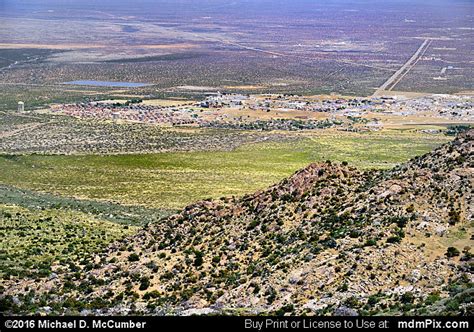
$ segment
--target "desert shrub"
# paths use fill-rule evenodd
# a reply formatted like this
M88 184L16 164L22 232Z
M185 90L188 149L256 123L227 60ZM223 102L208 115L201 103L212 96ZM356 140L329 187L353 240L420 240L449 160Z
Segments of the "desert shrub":
M15 305L13 301L13 297L10 295L8 295L0 299L0 312L6 312L12 310L12 309Z
M395 223L400 228L404 228L408 222L409 220L409 218L405 216L395 216L388 218L388 224Z
M348 287L348 282L347 284L346 282L342 284L338 289L338 291L343 292L344 292L348 291L349 285Z
M367 303L369 306L373 306L377 304L380 300L380 298L378 294L374 294L374 295L369 296Z
M459 310L460 304L458 300L456 299L450 299L445 305L445 307L447 310L457 312Z
M403 294L402 294L400 298L400 301L404 304L409 304L413 303L415 298L413 293L411 292L407 292Z
M202 265L203 263L203 253L199 251L196 251L195 254L195 259L193 265L196 267L198 267Z
M272 287L270 287L265 293L265 294L267 297L267 303L270 304L271 304L275 301L277 294L276 290Z
M406 212L409 213L415 212L414 211L415 209L413 204L409 205L406 209Z
M248 225L247 230L251 230L255 228L259 225L259 221L258 220L254 220Z
M221 258L220 256L214 256L212 260L212 262L216 264L220 262Z
M292 304L288 304L275 311L275 315L278 316L282 316L286 313L292 313L294 310L294 305Z
M150 285L150 281L148 277L142 277L140 281L139 291L140 290L142 291L148 289Z
M358 230L351 230L349 234L349 237L354 238L358 238L361 234L362 233Z
M130 254L128 257L128 261L130 262L134 262L139 261L139 257L140 258L138 254L134 253Z
M460 211L453 209L451 209L448 215L449 215L449 223L450 225L454 225L460 222L461 220L461 216Z
M427 305L431 305L440 300L441 298L439 292L434 292L427 296L427 297L425 301L426 306Z
M365 244L365 246L376 246L377 242L376 239L368 239Z
M453 247L448 247L446 252L445 254L448 258L455 257L460 255L460 251L457 248Z

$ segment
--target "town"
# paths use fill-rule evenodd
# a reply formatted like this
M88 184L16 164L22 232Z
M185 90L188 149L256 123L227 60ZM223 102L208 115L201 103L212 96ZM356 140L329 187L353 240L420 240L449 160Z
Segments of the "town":
M123 121L153 124L164 126L189 126L253 130L295 130L337 127L343 130L360 131L377 131L390 124L411 124L462 123L474 121L474 99L468 95L430 95L410 98L401 96L383 97L306 96L273 94L253 95L219 93L206 93L206 98L200 101L166 100L113 100L82 103L53 105L50 110L52 113L66 115L84 119Z

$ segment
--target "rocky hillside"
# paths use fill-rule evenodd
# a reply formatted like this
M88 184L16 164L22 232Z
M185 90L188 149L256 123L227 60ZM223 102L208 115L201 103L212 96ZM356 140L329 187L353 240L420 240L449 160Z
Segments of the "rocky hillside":
M472 257L471 253L474 206L472 194L474 165L474 129L429 154L414 159L390 171L360 171L346 164L323 163L310 165L270 188L245 197L203 201L189 206L179 214L147 226L136 235L114 244L93 262L57 265L54 277L33 281L11 282L2 301L14 312L76 313L145 314L273 313L354 315L359 314L473 314ZM20 293L25 296L8 296Z

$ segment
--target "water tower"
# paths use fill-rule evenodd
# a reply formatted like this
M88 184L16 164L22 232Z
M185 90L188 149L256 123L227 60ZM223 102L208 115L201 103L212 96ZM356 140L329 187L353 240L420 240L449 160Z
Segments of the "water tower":
M23 112L24 110L24 102L20 101L19 103L18 101L18 112Z

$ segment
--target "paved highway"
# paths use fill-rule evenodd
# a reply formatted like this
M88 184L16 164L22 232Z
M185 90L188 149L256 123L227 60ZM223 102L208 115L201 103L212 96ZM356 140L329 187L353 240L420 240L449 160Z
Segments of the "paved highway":
M376 90L373 96L378 96L382 95L384 91L391 91L416 64L419 60L424 54L431 44L432 40L430 39L425 39L418 49L406 63L397 71L382 85Z

